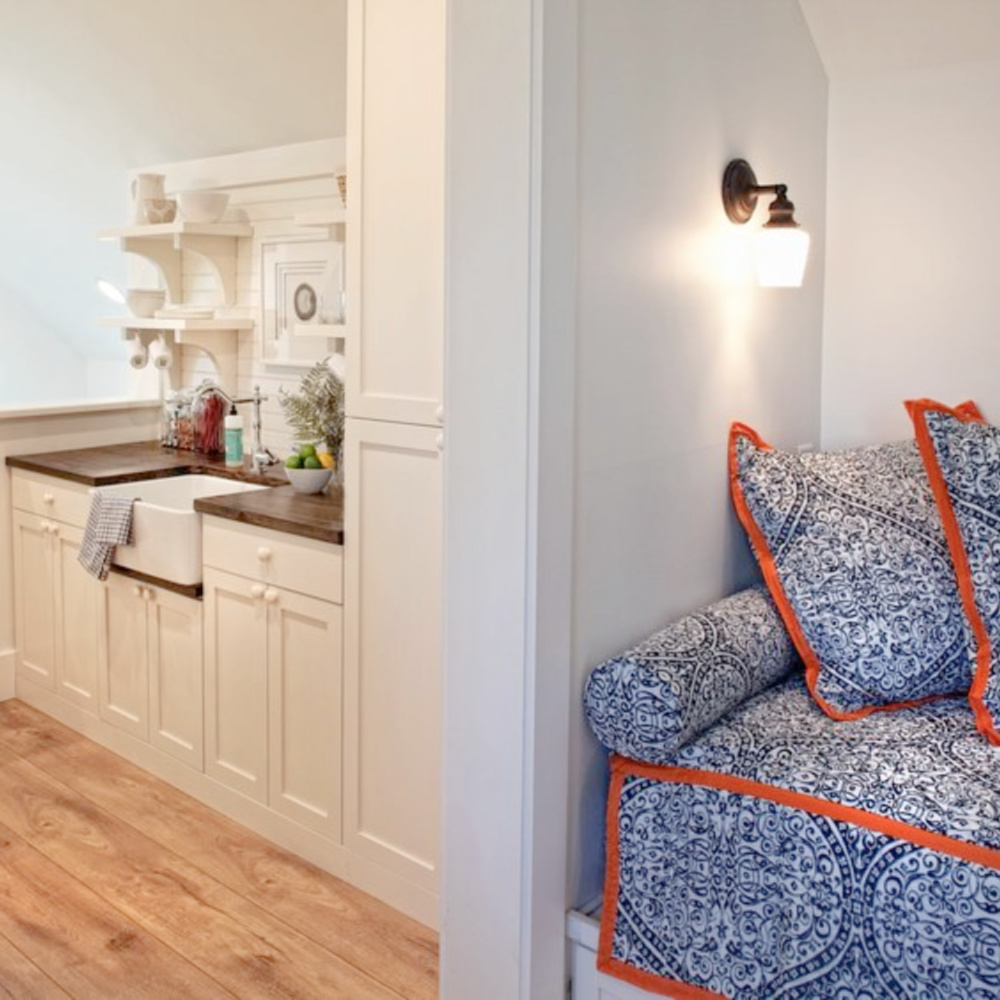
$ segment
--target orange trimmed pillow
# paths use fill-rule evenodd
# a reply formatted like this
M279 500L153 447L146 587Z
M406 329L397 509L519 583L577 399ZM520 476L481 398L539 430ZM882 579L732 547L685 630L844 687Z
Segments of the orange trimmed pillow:
M805 666L808 688L818 705L834 719L857 719L874 711L901 708L933 697L966 692L970 683L967 631L944 531L917 445L912 441L827 453L794 454L773 449L746 425L733 424L730 434L730 479L734 504L772 595Z
M973 402L954 409L931 400L924 399L906 402L946 532L965 614L970 627L974 671L969 697L978 729L992 742L1000 745L1000 429L987 424Z

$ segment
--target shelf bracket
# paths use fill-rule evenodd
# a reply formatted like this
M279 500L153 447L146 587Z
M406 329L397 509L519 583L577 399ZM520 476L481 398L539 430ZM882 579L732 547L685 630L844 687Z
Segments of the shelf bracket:
M189 251L204 259L213 270L221 290L223 305L232 305L236 300L237 241L231 237L199 234L177 234L174 239L175 250Z
M121 237L121 246L123 250L143 257L154 263L161 273L167 289L168 300L173 303L182 302L181 267L180 257L170 245L162 240L140 237Z

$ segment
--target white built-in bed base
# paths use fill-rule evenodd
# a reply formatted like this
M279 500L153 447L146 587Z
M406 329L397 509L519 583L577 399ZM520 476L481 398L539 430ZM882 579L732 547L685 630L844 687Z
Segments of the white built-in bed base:
M663 1000L663 995L656 995L597 971L596 965L599 931L599 918L600 902L595 905L568 912L567 918L567 935L571 964L571 1000Z

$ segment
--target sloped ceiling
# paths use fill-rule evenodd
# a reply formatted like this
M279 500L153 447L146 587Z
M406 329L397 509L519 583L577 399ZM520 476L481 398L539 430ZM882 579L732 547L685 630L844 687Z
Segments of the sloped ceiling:
M96 242L97 229L124 221L128 172L145 164L195 158L342 135L346 118L346 0L0 0L0 233L0 299L14 299L82 356L120 357L117 332L97 328L96 317L109 308L93 296L94 279L99 273L115 279L125 273L119 252Z
M831 82L960 63L1000 59L1000 0L800 0L800 4Z

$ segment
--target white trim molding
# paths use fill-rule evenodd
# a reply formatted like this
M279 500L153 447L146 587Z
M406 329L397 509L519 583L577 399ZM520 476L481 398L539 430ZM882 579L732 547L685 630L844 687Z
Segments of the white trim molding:
M446 1000L479 996L493 1000L530 1000L564 995L571 614L576 251L576 0L449 0L445 380L448 440L445 456L445 587L444 822L441 996Z
M8 700L15 697L15 684L16 650L10 649L0 653L0 701Z

